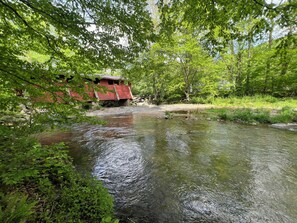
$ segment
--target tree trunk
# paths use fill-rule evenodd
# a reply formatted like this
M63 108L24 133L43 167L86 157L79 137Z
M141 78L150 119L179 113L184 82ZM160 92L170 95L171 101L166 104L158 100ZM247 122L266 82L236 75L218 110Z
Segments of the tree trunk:
M250 80L251 64L251 56L252 40L252 36L253 35L249 34L248 45L248 58L247 71L246 80L245 93L246 95L250 95Z
M289 28L289 31L284 40L285 41L286 41L283 47L284 47L283 52L282 52L280 60L281 60L281 69L279 79L277 86L277 91L281 92L282 91L284 90L285 81L284 80L284 76L287 74L290 61L289 55L288 54L288 50L290 49L292 34L293 36L293 28L291 25Z
M266 71L264 85L263 92L264 94L267 93L268 87L268 81L270 76L271 70L271 63L270 58L271 57L267 58L266 67ZM269 31L269 37L268 46L268 50L270 53L272 46L272 41L273 41L272 37L273 29L273 24L271 28ZM272 76L271 79L272 85L274 81ZM270 21L271 23L274 21Z
M238 52L236 59L237 59L236 64L237 71L236 78L236 91L237 95L242 96L243 92L242 85L242 52Z
M186 97L186 101L190 101L190 85L189 81L190 69L188 64L186 64L184 68L184 84L185 82L184 92Z
M235 53L234 44L233 40L231 40L230 45L230 49L232 57L231 62L232 64L230 66L230 77L232 84L232 89L233 87L232 91L233 91L235 86L236 86L235 67L235 62L234 58L236 57Z
M157 86L156 79L156 75L154 72L153 77L153 92L154 96L153 100L156 101L158 100L158 92L157 88L156 84Z

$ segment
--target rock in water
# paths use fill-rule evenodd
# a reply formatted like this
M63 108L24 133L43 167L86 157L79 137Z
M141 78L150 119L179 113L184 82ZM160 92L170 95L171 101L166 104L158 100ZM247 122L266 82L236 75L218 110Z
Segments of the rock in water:
M272 124L271 127L279 129L283 129L291 131L296 131L297 133L297 123L287 123L289 124L281 123L275 123L277 124Z

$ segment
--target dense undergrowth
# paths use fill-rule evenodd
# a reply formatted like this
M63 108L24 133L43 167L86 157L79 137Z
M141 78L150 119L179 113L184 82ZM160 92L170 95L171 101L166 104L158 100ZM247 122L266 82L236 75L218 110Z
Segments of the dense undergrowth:
M51 146L42 146L30 137L25 137L23 132L17 131L10 127L0 125L0 155L1 159L0 166L0 222L10 223L15 222L119 222L113 218L113 200L106 189L102 186L101 182L87 175L83 175L77 172L72 164L71 158L67 154L64 144L59 144Z
M221 120L238 122L243 123L251 124L260 123L265 123L269 124L278 123L286 123L297 122L297 111L290 107L285 107L279 111L275 111L275 113L273 113L269 110L265 109L252 109L248 108L238 109L229 109L225 108L215 109L210 109L209 112L212 116L213 118L217 118Z

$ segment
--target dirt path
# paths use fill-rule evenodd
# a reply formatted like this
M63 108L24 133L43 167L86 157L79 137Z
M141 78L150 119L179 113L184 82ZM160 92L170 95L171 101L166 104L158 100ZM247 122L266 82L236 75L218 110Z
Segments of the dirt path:
M98 116L115 115L136 114L144 114L161 115L165 113L167 111L173 111L190 110L205 109L217 107L217 106L212 105L200 104L172 104L170 105L141 105L135 106L117 107L103 108L99 110L91 111L86 114L89 116Z

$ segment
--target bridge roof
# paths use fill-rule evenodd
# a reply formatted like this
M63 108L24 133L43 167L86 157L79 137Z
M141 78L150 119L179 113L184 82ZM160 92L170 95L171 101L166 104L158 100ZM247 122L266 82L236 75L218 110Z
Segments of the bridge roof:
M102 79L113 80L125 80L125 78L120 76L116 76L106 75L97 74L93 76L96 78Z

